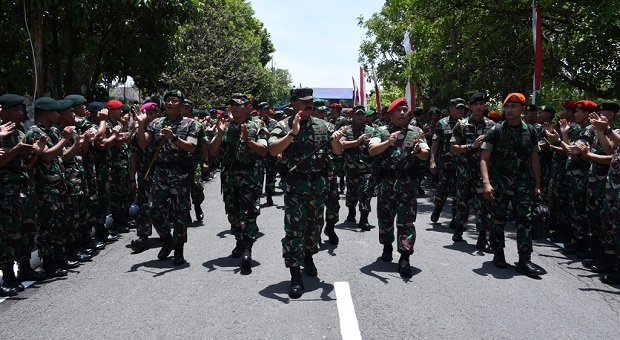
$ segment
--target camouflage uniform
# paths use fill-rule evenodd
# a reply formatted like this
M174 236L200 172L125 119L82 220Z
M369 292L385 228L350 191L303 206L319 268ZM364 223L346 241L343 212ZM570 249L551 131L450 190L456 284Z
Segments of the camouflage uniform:
M351 148L344 150L343 153L345 160L345 167L347 183L346 200L346 206L351 210L355 210L359 201L359 208L361 212L371 212L371 207L370 203L372 196L370 189L370 179L373 168L373 159L368 153L368 148L366 143L364 141ZM374 131L372 127L365 125L362 127L351 125L344 130L345 135L343 140L350 141L356 141L363 133L372 136Z
M93 208L98 206L96 171L93 156L94 143L90 142L87 151L81 155L81 159L82 185L81 185L83 194L80 200L80 206L78 210L78 230L81 236L81 240L85 244L90 242L92 229L97 225L97 221L94 217L93 213ZM87 120L76 116L74 126L83 134L90 130L96 132L96 128Z
M607 177L610 166L606 164L602 164L592 160L589 171L587 181L587 192L586 203L587 217L588 221L592 227L590 230L597 248L602 250L603 242L603 229L601 217L602 213L601 208L605 206L606 197L605 190L607 183ZM591 126L586 133L592 141L590 145L590 152L599 155L606 155L599 142L596 130Z
M174 232L171 238L175 244L182 244L187 242L187 220L190 203L191 174L194 170L192 154L181 149L170 140L164 140L161 150L157 156L150 176L152 181L149 196L149 215L156 230L161 238L168 240L171 235L171 228ZM161 131L165 126L170 126L173 133L181 139L188 141L196 146L198 131L194 119L179 116L172 120L166 117L158 118L152 121L146 129L151 146L156 149L162 139Z
M275 193L275 186L277 170L277 158L268 154L267 155L264 160L266 169L265 174L265 192L267 197L272 197ZM272 131L275 127L278 122L274 118L269 118L265 120L265 127L267 131ZM262 185L262 179L261 182Z
M196 120L196 127L198 131L198 143L194 152L194 169L190 194L193 205L199 205L203 203L205 198L204 191L204 187L202 179L202 168L203 158L201 149L202 149L201 141L206 143L208 146L208 142L204 126L201 122Z
M434 202L435 207L440 210L444 205L448 197L454 195L454 189L456 186L456 169L454 156L450 151L450 141L452 137L452 131L457 122L458 121L450 116L442 119L437 123L433 137L433 143L440 143L436 160L438 180L435 193ZM454 205L453 207L453 214L454 212Z
M568 157L556 152L553 154L551 172L552 182L550 190L553 194L550 198L550 205L552 208L552 214L554 218L555 225L558 231L563 231L571 233L569 210L565 208L570 205L570 194L569 187L570 183L566 183L567 172L566 167ZM581 127L577 124L571 123L568 133L570 142L574 142L578 135ZM556 146L560 143L558 142Z
M64 175L67 192L67 204L64 208L64 214L67 227L65 238L66 242L65 246L68 248L71 257L78 249L78 247L84 243L82 237L80 228L81 224L81 218L85 217L81 214L85 207L83 186L84 180L84 172L82 156L79 151L70 159L62 162L61 168L64 170ZM71 137L65 142L63 153L67 152L76 142L77 136L77 130L74 130Z
M103 241L109 232L104 227L110 204L110 186L111 156L111 148L107 147L104 149L97 147L93 148L93 149L93 159L95 167L95 171L97 187L97 197L98 205L97 209L92 211L92 219L95 224L97 238ZM105 139L110 138L112 131L107 123L103 137Z
M400 254L413 254L416 237L415 223L417 212L417 200L418 182L416 165L418 161L416 156L412 154L415 140L420 137L419 142L421 149L428 149L422 130L412 125L401 128L396 127L390 123L374 130L370 144L380 143L389 140L391 134L397 131L402 131L394 145L390 146L383 152L376 156L380 167L377 185L378 190L377 203L377 213L379 228L379 242L384 245L391 245L395 241L394 232L394 219L396 216L397 240L397 249Z
M478 231L488 231L488 205L484 200L482 193L482 183L479 164L480 162L481 148L476 149L471 149L464 153L455 155L457 173L456 184L456 213L455 218L457 230L462 230L469 217L470 207L473 203L474 210L476 215L475 223ZM478 122L471 116L462 119L458 121L454 128L450 142L459 145L471 145L481 135L486 135L489 130L496 125L493 121L485 117Z
M284 258L286 267L296 267L303 266L305 257L315 255L319 250L320 234L324 219L324 212L328 189L327 178L327 158L329 145L326 145L292 171L290 170L301 160L325 142L329 140L331 133L329 126L325 121L311 116L309 119L300 121L300 132L282 153L282 160L287 170L283 178L285 213L284 223L285 227L285 236L282 240ZM292 131L293 116L277 123L275 130L271 131L270 143Z
M226 213L231 226L231 230L236 239L253 243L257 238L259 229L256 220L260 213L259 204L259 197L261 190L261 173L257 168L257 164L263 158L250 149L246 142L241 140L241 125L245 123L248 130L248 138L261 144L267 145L260 122L248 118L244 123L229 122L224 130L220 152L223 168L221 174L221 182Z
M605 253L618 255L620 252L620 168L620 146L614 146L613 153L605 183L605 194L604 198L603 211L601 212L602 234ZM620 133L620 129L615 128L615 132Z
M330 170L334 173L333 178L329 179L329 187L326 217L326 221L334 224L338 222L339 211L340 207L339 201L340 197L338 191L337 179L340 179L339 187L341 192L343 192L345 187L345 176L344 163L345 161L343 155L332 155L330 156L331 160L328 164L329 164L331 168ZM352 125L352 119L342 115L328 121L333 125L334 132L344 126Z
M590 229L589 225L592 221L588 221L587 202L587 194L588 174L591 164L579 156L575 158L569 158L566 165L567 175L565 181L569 186L569 190L571 195L569 205L571 213L570 220L575 238L578 242L581 240L585 241L588 236ZM592 145L597 136L595 131L591 126L587 126L581 129L579 134L573 142L580 142Z
M490 202L491 231L494 237L490 238L494 241L493 247L496 251L505 249L504 228L508 203L511 202L515 213L515 221L517 233L517 245L519 254L528 255L532 253L531 222L531 204L533 189L533 178L531 170L531 154L540 150L535 134L531 128L523 122L518 126L511 126L505 121L498 124L486 133L482 149L492 151L489 163L489 177L490 183L494 190L495 199Z
M114 229L122 228L126 228L128 220L128 210L131 203L128 199L131 198L129 176L129 169L128 144L124 142L119 146L115 145L111 147L110 154L110 161L111 179L109 189L110 204L109 209L114 222ZM111 130L116 126L122 126L120 121L115 123L108 119L107 124L107 128Z
M135 204L139 207L139 212L136 221L136 233L138 237L152 235L152 228L149 216L149 194L151 189L152 177L152 172L146 177L146 173L153 156L155 150L151 142L145 149L140 148L138 144L138 138L137 134L132 137L131 151L136 154L136 178L137 182L136 195L136 200Z

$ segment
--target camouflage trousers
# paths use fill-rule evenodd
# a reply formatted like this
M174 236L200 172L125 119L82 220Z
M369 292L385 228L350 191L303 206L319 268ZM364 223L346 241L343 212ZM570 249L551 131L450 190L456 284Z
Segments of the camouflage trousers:
M36 243L41 257L53 257L58 254L56 250L63 247L65 243L66 227L66 222L63 210L67 204L65 196L57 193L50 192L38 193L39 207L39 228Z
M268 156L265 160L265 191L266 195L271 195L271 196L275 194L275 186L277 170L277 158L275 157Z
M286 267L296 267L304 265L305 256L318 253L319 249L321 228L324 222L324 211L327 198L328 185L326 178L321 177L313 181L304 180L288 176L283 186L284 192L285 213L284 222L285 236L282 240L283 250L283 255Z
M23 212L26 200L25 198L0 195L0 268L5 268L13 265L13 261L22 258L27 254L30 258L30 246L28 238L24 237L22 224Z
M495 190L494 195L496 199L486 202L489 204L490 218L490 239L494 241L493 247L500 249L505 248L505 240L504 229L506 221L506 213L510 201L514 211L517 236L517 246L519 254L531 254L532 250L532 246L531 229L532 225L531 218L531 207L532 195L531 190L517 190L511 189L510 192L497 186L492 183Z
M551 195L550 200L550 204L555 225L559 228L570 225L570 220L569 209L565 209L570 205L570 194L568 186L565 180L566 175L562 172L553 177L550 189Z
M139 208L138 215L136 219L136 230L137 236L152 236L152 227L151 222L149 216L149 195L151 187L151 176L145 177L145 172L137 172L137 179L136 200L136 204Z
M567 173L566 183L569 183L570 197L569 205L570 209L570 222L574 235L577 240L581 240L587 238L590 228L588 218L587 205L586 207L587 197L587 171L579 170L572 170Z
M253 241L257 239L259 229L257 223L257 218L260 214L259 203L261 187L260 182L261 176L258 171L222 171L221 176L224 204L229 223L231 224L231 230L235 238Z
M85 177L85 191L86 195L85 202L85 207L84 209L85 217L84 217L86 225L83 226L84 229L82 233L84 234L86 233L90 234L93 228L95 228L96 236L100 236L102 230L104 230L103 225L104 220L100 220L99 205L99 201L97 183L97 177Z
M328 175L327 183L328 185L327 200L326 204L325 221L326 224L331 224L335 225L339 219L340 204L339 202L340 198L338 181L338 177L334 174L335 175Z
M97 187L98 205L98 209L95 216L97 225L104 226L105 222L108 213L110 202L110 191L108 173L101 171L97 171Z
M363 173L355 171L347 171L346 176L347 187L346 196L346 206L350 209L355 209L359 201L359 210L371 212L371 206L370 204L372 196L370 189L371 173Z
M606 181L606 176L595 176L592 174L588 176L587 191L587 197L586 206L588 219L590 226L590 231L593 238L598 245L602 245L603 239L603 228L601 216L602 214L602 209L600 208L605 206L606 197L605 193Z
M22 254L16 254L22 258L30 258L32 250L36 249L36 239L38 227L38 221L39 201L31 188L27 194L25 205L26 208L22 210L22 226L21 224L22 236L28 241L28 249L23 249L24 253Z
M470 209L473 206L475 213L475 224L478 231L485 231L489 230L488 205L483 196L481 187L482 183L480 178L476 176L474 177L458 177L456 185L456 203L455 220L457 224L457 227L462 227L466 224L469 217Z
M195 165L194 171L192 175L191 190L190 194L192 202L195 206L197 204L199 205L205 200L204 189L202 178L202 162L198 161Z
M64 221L66 222L65 235L65 243L82 243L83 240L80 228L80 220L82 217L80 213L83 209L84 205L82 196L76 195L78 196L67 196L67 203L64 209Z
M608 183L606 187L606 198L601 217L602 220L604 249L606 253L610 253L620 254L620 191L614 188Z
M410 254L414 253L414 246L416 239L416 234L415 223L417 215L417 200L416 196L418 187L418 182L417 177L410 175L399 179L383 178L378 180L377 212L379 231L379 242L384 245L391 244L395 241L394 230L394 221L396 218L396 230L397 248L399 253Z
M109 209L113 219L115 226L119 226L124 225L128 222L129 216L128 210L133 200L133 196L131 195L128 169L122 168L114 168L113 177L109 189Z
M191 178L189 170L173 169L164 169L156 165L153 172L154 173L150 174L152 182L149 194L149 215L155 229L160 237L165 238L172 236L175 243L183 243L187 242L187 236L188 212L190 208L190 194Z
M449 196L454 196L455 192L454 188L456 187L456 178L457 178L455 169L442 168L438 168L438 182L435 190L434 203L434 207L443 207L446 201Z

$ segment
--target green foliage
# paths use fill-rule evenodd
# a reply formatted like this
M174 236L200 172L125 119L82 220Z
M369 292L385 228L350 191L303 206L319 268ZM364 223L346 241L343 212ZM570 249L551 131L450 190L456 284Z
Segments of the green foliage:
M499 2L489 0L459 1L437 0L387 0L381 11L367 19L359 18L359 25L367 30L367 39L360 45L360 60L367 65L377 64L377 73L383 84L389 84L404 89L408 75L415 82L418 96L427 105L446 107L450 98L466 97L475 92L489 90L492 97L499 99L510 92L531 93L534 56L532 39L531 0L508 0ZM620 64L620 44L616 37L620 36L620 18L615 0L586 1L540 0L544 42L542 99L555 101L563 96L613 98L620 98L620 71L616 66ZM413 51L406 56L402 44L403 34L411 20Z

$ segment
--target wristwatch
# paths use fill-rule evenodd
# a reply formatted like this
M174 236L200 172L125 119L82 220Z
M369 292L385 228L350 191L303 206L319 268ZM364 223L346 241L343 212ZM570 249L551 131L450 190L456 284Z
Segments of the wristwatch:
M289 135L293 137L296 137L297 135L298 134L294 134L292 130L288 132L288 136Z
M466 150L469 151L471 151L473 148L472 144L467 144L466 146Z
M613 129L610 127L606 128L604 131L604 135L608 135L612 133Z

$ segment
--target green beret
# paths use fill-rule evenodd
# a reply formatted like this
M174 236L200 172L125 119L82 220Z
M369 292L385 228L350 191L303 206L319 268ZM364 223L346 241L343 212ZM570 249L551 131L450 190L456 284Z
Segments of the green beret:
M194 115L198 115L200 114L200 110L193 108L191 114Z
M186 99L182 91L174 89L176 90L170 90L164 93L164 101L167 97L171 96L175 96L179 98L184 101Z
M68 100L64 99L62 100L58 100L57 102L59 106L58 109L58 111L62 111L66 110L70 108L74 105L72 100Z
M262 102L258 104L257 109L266 109L270 107L269 105L270 104L266 102Z
M124 103L121 107L121 111L130 111L131 107L129 105L125 104Z
M620 106L618 103L614 103L608 102L610 103L602 103L598 105L596 111L610 111L616 113L618 113L620 110Z
M557 114L556 113L556 109L552 106L550 105L543 105L537 110L541 111L545 111L551 113L553 115Z
M366 110L366 114L365 115L366 117L371 116L373 116L376 112L374 110L368 109L370 110Z
M33 105L35 109L37 109L47 111L58 111L60 107L59 103L55 100L53 98L47 97L41 97L36 100Z
M12 94L5 94L1 96L0 97L0 107L7 108L19 105L22 105L26 98L23 97L18 95Z
M91 112L92 113L96 113L100 111L105 108L106 108L106 104L102 102L92 102L87 106L87 110Z
M72 94L67 96L63 99L68 100L72 100L73 102L73 106L84 104L87 102L86 98L81 95L77 94Z
M205 110L199 110L198 113L201 117L204 117L209 115L209 113Z

